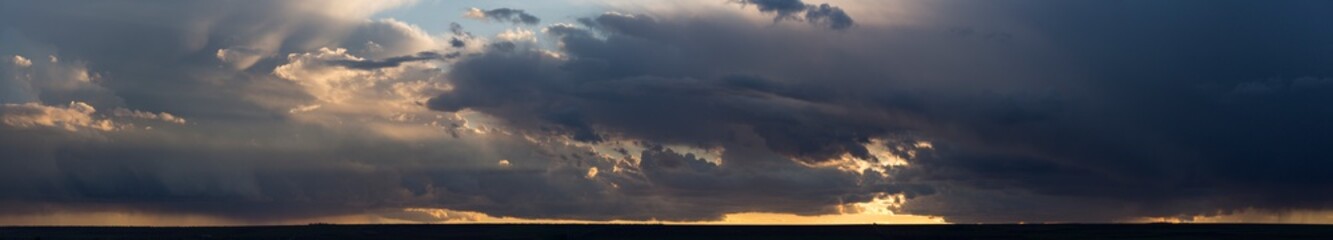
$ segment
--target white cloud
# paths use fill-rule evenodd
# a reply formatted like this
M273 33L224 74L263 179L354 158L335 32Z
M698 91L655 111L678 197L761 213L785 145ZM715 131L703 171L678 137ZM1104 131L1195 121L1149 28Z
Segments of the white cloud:
M17 66L23 68L30 67L32 64L31 60L28 59L20 55L14 55L12 58L12 63Z
M49 106L38 103L10 104L4 104L0 109L0 123L11 127L22 128L37 128L42 127L63 129L72 132L84 129L103 131L112 131L120 128L117 123L104 119L97 119L92 115L97 111L93 106L82 102L71 102L68 107Z
M537 42L537 38L533 31L527 29L523 29L509 29L500 33L496 35L496 39L505 41L516 42Z
M125 118L153 120L177 124L185 124L187 120L169 113L155 113L121 108L113 109L109 115L98 114L97 108L88 103L75 101L63 106L46 105L41 103L33 102L18 104L5 104L0 107L0 122L5 126L22 129L43 128L49 128L60 129L71 132L77 132L83 130L104 131L114 131L128 129L134 125L111 118Z
M443 73L430 62L405 62L398 66L373 69L362 69L350 68L331 63L337 61L350 61L357 62L369 60L350 54L346 49L332 49L324 48L317 51L289 54L287 63L277 67L272 74L282 78L294 82L306 93L313 97L315 101L280 107L293 116L293 120L346 128L348 122L358 122L358 126L391 138L407 140L438 138L450 136L447 132L464 125L466 121L457 115L431 111L419 103L450 89L443 81Z
M341 61L361 62L370 60L349 54L346 49L331 49L325 48L313 52L289 54L288 63L276 67L273 74L281 78L295 82L327 107L331 104L353 105L358 104L391 102L408 104L417 110L416 102L423 101L451 88L443 82L443 72L431 62L403 62L398 66L373 69L360 69L344 67L330 62Z
M471 8L466 12L464 13L464 17L474 19L482 20L486 18L486 12L478 8Z
M172 114L164 112L157 113L121 108L117 108L112 111L112 115L119 117L125 117L141 119L154 120L178 124L186 124L186 119L178 117Z
M354 97L363 89L376 86L377 82L388 80L402 72L396 68L390 68L371 70L360 70L350 69L327 63L331 61L365 61L365 59L349 54L346 49L334 49L324 48L317 51L305 53L293 53L288 56L288 63L277 67L273 72L276 76L293 81L304 87L304 90L322 102L335 103L340 103Z

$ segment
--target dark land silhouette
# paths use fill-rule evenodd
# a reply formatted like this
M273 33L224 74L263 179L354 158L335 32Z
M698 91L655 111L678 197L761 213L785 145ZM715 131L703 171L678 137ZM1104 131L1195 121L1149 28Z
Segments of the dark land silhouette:
M1025 225L821 225L817 226L695 225L511 224L388 225L316 225L300 226L202 227L0 227L0 240L125 239L246 239L253 240L276 239L319 239L324 240L383 239L405 240L418 239L543 239L616 239L639 240L664 239L884 239L905 240L928 239L1333 239L1333 225L1235 224L1047 224Z

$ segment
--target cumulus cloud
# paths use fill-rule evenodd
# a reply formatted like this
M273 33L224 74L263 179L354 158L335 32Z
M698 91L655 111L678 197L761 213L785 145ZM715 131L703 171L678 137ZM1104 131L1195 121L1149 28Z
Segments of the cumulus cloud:
M443 73L435 63L422 61L441 57L428 52L412 56L396 57L381 61L363 59L340 48L290 54L288 62L275 68L273 75L298 85L301 91L315 99L273 103L274 110L285 110L294 120L331 126L346 127L344 122L354 120L363 122L376 133L401 139L426 139L452 136L457 137L461 131L478 131L468 126L465 119L456 114L444 114L434 113L420 106L426 99L450 89L449 85L443 82ZM441 134L440 128L449 134Z
M512 42L536 42L537 40L535 33L530 30L524 29L510 29L502 32L496 35L496 40Z
M30 67L32 64L31 60L28 59L20 55L14 55L11 60L11 61L15 66L20 67L27 68L25 67Z
M437 39L418 26L394 19L379 19L381 20L366 21L355 27L354 31L341 41L341 46L348 49L352 53L369 58L388 58L414 54L428 50L442 49L444 44L442 39Z
M419 79L407 79L417 81L426 81L431 80L430 68L402 68L402 63L439 59L440 55L430 52L424 52L411 56L396 57L383 60L368 60L352 55L345 49L331 49L326 48L306 53L293 53L288 56L288 63L275 67L273 75L301 84L307 92L321 101L336 103L355 98L365 98L369 96L358 96L362 89L377 88L386 89L402 78L402 75L421 74Z
M83 102L71 102L67 107L49 106L36 103L16 104L4 104L0 109L0 121L9 127L22 128L34 128L41 127L61 129L72 132L81 130L112 131L119 128L116 123L109 120L95 118L93 114L97 112L95 108Z
M524 11L524 10L508 8L500 8L489 10L484 10L476 8L470 8L464 15L465 17L482 20L488 19L498 21L505 21L517 24L535 25L540 23L541 19Z
M134 126L124 120L134 119L151 120L177 124L185 124L187 120L175 116L169 113L156 113L120 108L113 109L109 114L103 113L99 114L96 108L88 103L75 101L63 106L46 105L39 103L5 104L0 109L0 123L15 129L35 129L40 128L61 129L69 132L90 131L100 131L104 132L128 129Z

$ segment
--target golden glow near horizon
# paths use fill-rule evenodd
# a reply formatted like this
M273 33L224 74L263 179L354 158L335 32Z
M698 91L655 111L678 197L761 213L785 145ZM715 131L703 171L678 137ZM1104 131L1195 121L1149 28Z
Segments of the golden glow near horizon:
M1247 209L1231 213L1218 214L1211 216L1195 216L1187 219L1171 218L1147 218L1139 219L1137 222L1194 223L1256 223L1279 224L1333 224L1333 210L1307 211L1288 211L1280 212L1251 209Z
M498 224L671 224L694 225L745 225L749 224L776 225L823 225L846 224L947 224L940 217L875 213L833 214L826 215L804 216L782 213L763 213L755 212L726 214L722 220L712 221L676 221L626 220L598 221L555 219L535 219L504 217L493 217L480 214L472 219L462 219L438 221L413 221L389 218L372 214L339 216L302 220L259 222L246 221L199 215L179 215L130 212L103 212L81 213L59 213L0 217L0 226L228 226L251 225L301 225L318 223L339 224L468 224L475 223ZM413 211L432 210L430 209L413 209Z
M252 225L302 225L319 223L332 224L650 224L681 225L838 225L861 224L950 224L940 217L896 214L882 207L895 200L880 199L867 203L850 204L847 213L807 216L784 213L751 212L726 214L720 221L681 221L625 220L599 221L556 219L537 219L506 217L494 217L482 213L423 208L402 209L406 212L413 212L438 218L438 221L413 221L386 217L378 214L361 214L294 220L259 222L192 214L160 214L141 212L58 212L29 215L0 216L0 226L229 226ZM1190 220L1171 218L1144 218L1127 222L1132 223L1168 222L1173 223L1271 223L1294 224L1333 224L1333 211L1311 211L1273 212L1254 210L1214 216L1197 216Z
M0 216L0 226L51 225L78 226L225 226L248 225L301 225L317 223L340 224L471 224L475 223L492 224L670 224L693 225L824 225L847 224L947 224L941 217L897 214L888 209L899 205L904 200L902 196L886 195L869 202L848 204L839 208L840 213L806 216L787 213L748 212L726 214L721 220L707 221L675 221L629 220L596 221L561 219L539 219L489 216L485 213L427 208L409 208L392 212L414 215L424 219L410 220L373 213L293 220L259 222L192 214L165 214L142 212L58 212L29 215Z

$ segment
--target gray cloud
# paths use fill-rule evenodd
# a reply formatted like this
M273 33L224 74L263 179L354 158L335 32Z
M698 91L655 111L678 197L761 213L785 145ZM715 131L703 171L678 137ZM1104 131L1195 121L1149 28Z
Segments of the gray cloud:
M844 12L841 8L824 3L819 5L807 4L800 0L735 0L743 4L753 4L762 12L776 13L775 21L780 21L785 19L796 20L803 20L813 24L823 25L833 29L845 29L851 27L854 23L853 19Z
M602 140L599 130L629 137L689 145L717 145L737 132L753 132L764 139L760 142L774 151L812 163L827 161L846 153L863 158L871 158L864 146L872 138L898 133L916 119L896 117L875 112L861 112L841 101L858 100L840 98L829 85L803 81L802 74L772 68L773 64L785 64L793 68L824 67L820 66L799 67L806 62L764 62L755 60L767 56L760 47L732 48L734 43L716 40L726 37L721 31L738 31L753 34L766 34L739 24L723 25L723 29L697 27L722 20L691 22L661 22L648 17L617 14L607 14L581 21L610 35L602 40L587 30L562 26L553 27L547 31L559 37L571 59L559 60L526 51L493 53L459 62L449 76L457 90L428 101L431 108L449 111L473 109L508 119L517 126L567 133L579 140L594 142ZM769 42L770 47L799 46L822 37L817 35L799 35ZM795 56L819 56L821 49L794 49L783 53ZM875 81L871 79L840 79L830 76L830 81ZM545 104L525 104L534 101Z
M833 29L845 29L851 27L855 22L841 9L825 3L817 6L809 6L805 15L805 19L812 23L827 25L829 27Z
M537 17L527 13L523 10L519 9L505 8L500 8L488 10L484 10L473 8L465 15L468 17L483 19L490 19L498 21L508 21L517 24L537 25L541 20Z

